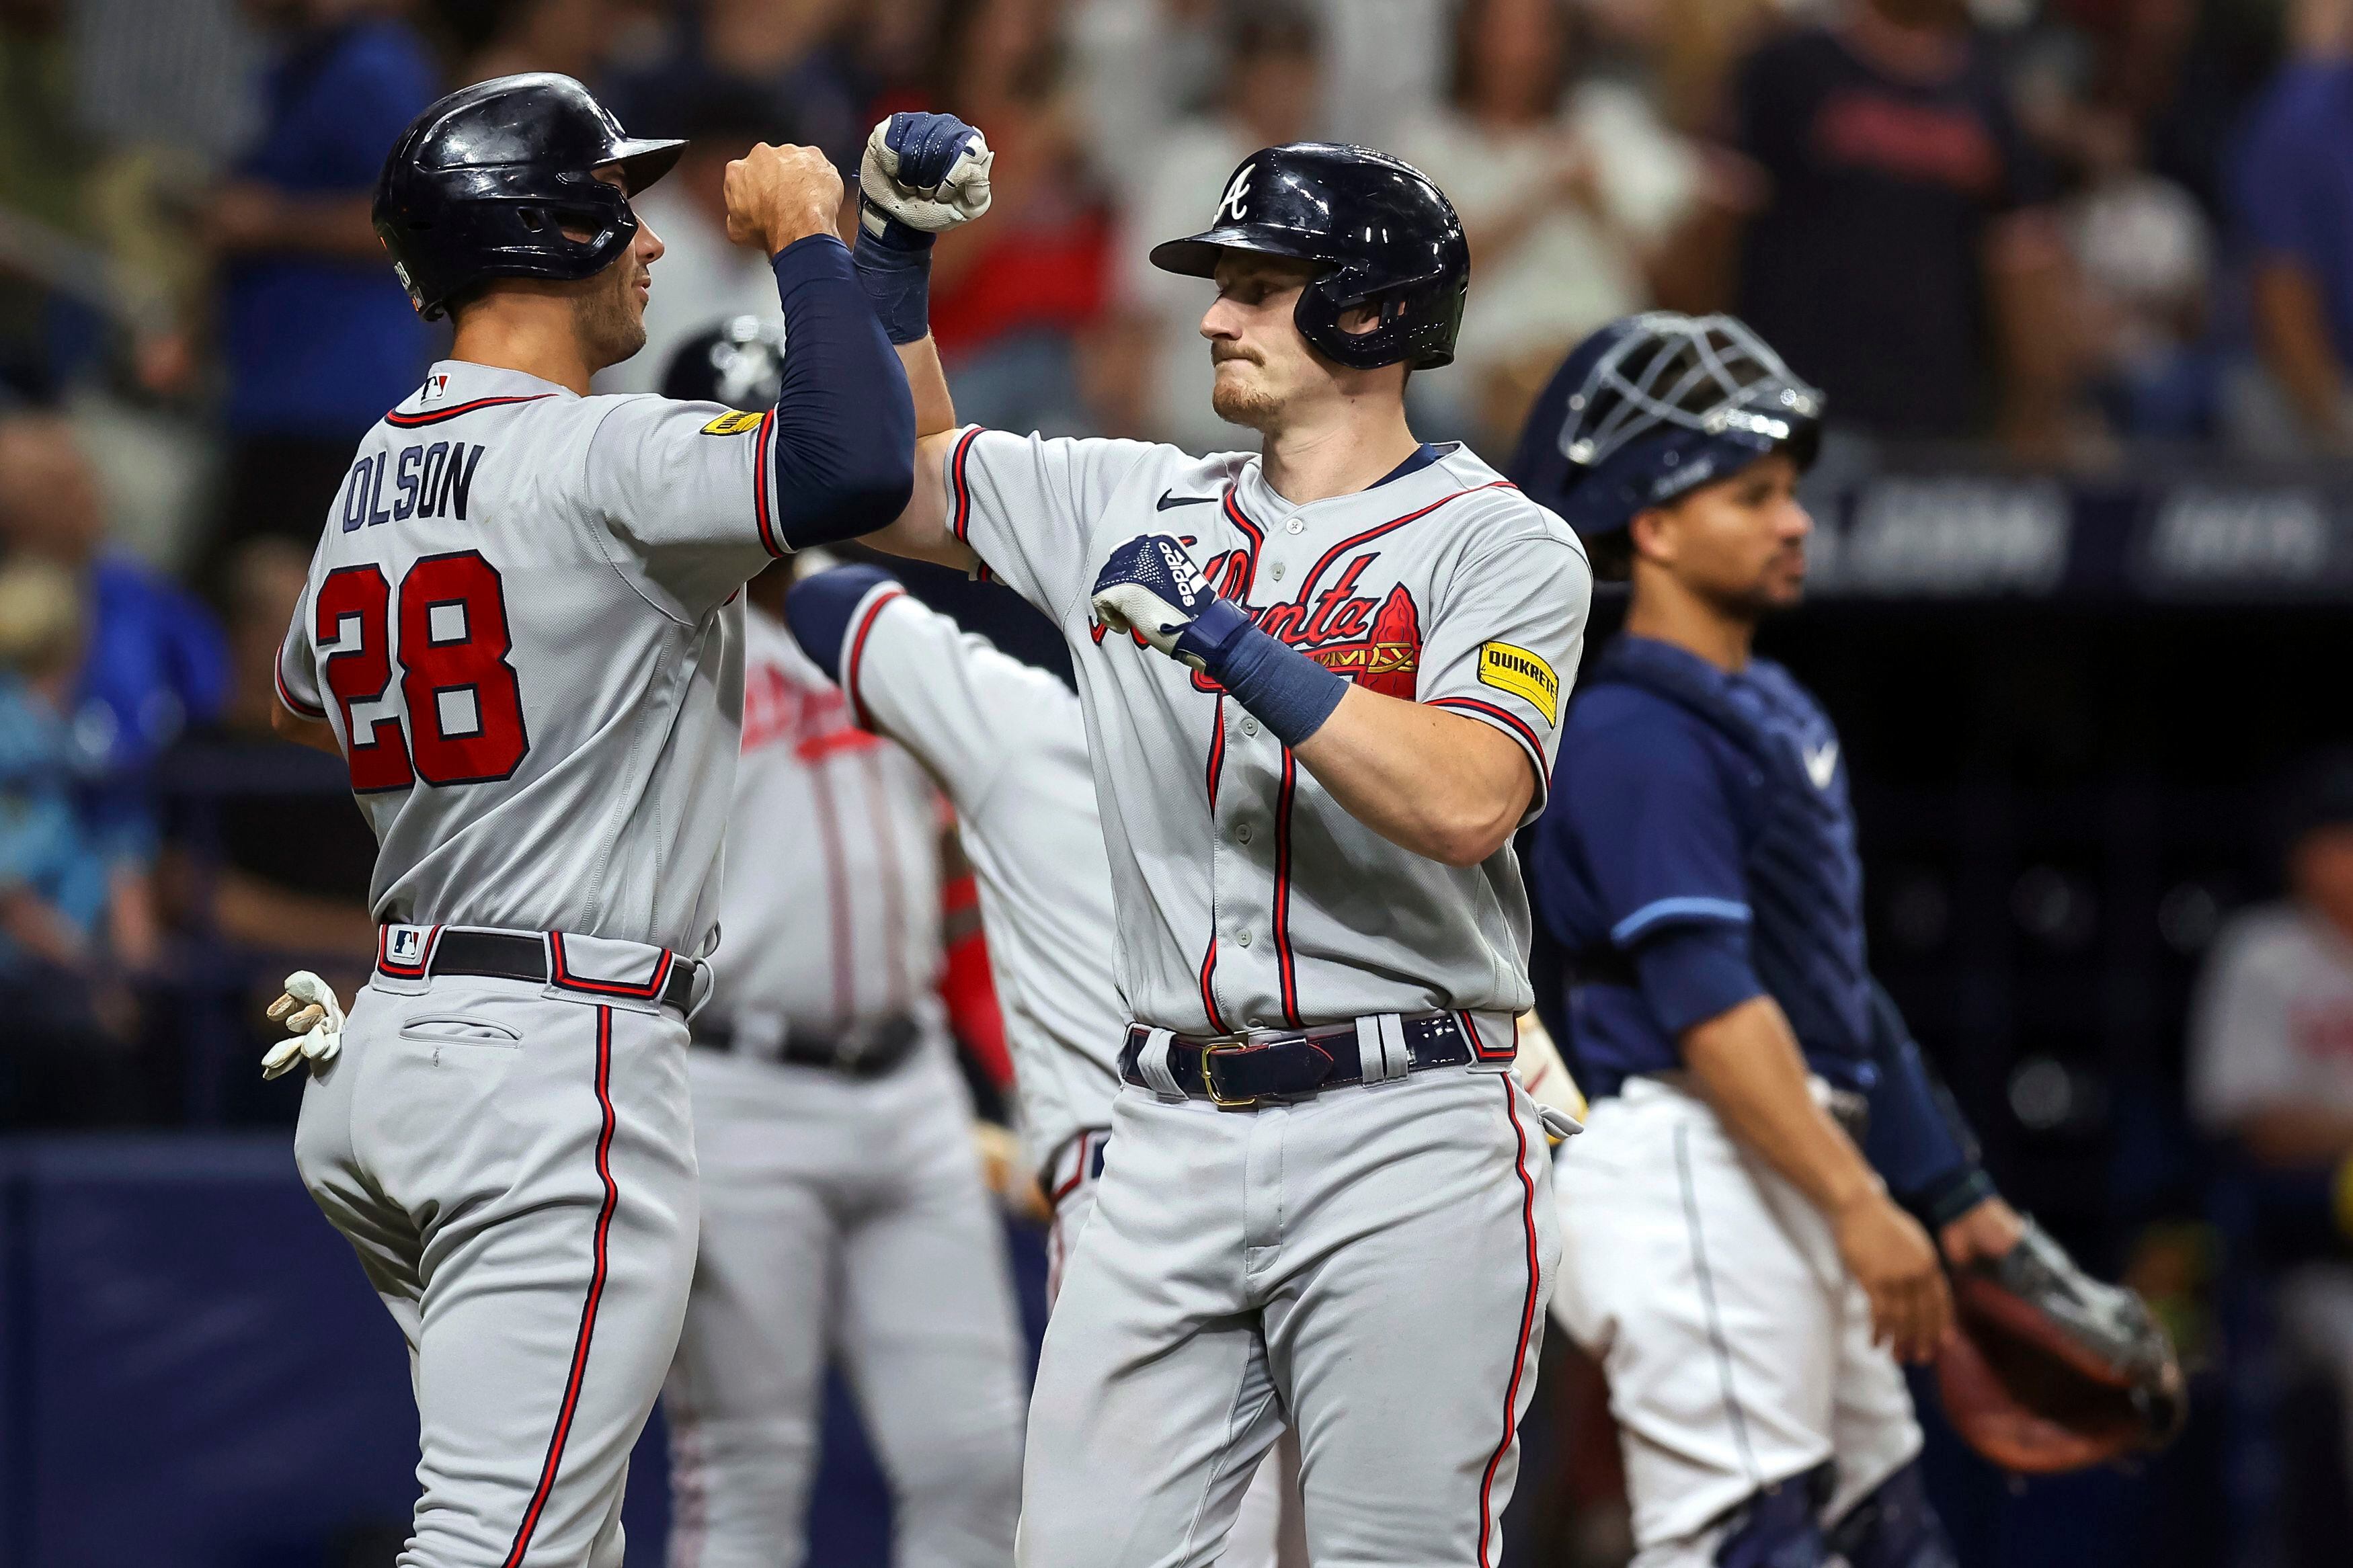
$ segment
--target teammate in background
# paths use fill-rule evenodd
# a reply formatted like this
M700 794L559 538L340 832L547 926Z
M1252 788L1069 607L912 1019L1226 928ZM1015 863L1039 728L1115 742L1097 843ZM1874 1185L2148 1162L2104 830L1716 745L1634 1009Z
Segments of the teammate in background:
M786 598L785 618L804 652L849 699L844 721L902 744L946 793L979 888L982 918L1015 1074L1023 1154L1054 1208L1049 1244L1049 1297L1054 1295L1069 1247L1091 1210L1119 1079L1117 1041L1128 1015L1111 977L1113 906L1078 700L1056 677L1008 656L911 597L882 570L856 564L802 577Z
M796 354L776 407L760 416L650 396L586 397L590 374L637 351L659 238L634 219L628 197L670 168L678 143L632 140L576 81L538 74L477 84L430 105L389 153L374 221L420 314L454 317L453 351L363 442L327 524L280 660L280 732L343 755L380 846L370 905L381 926L376 969L346 1020L315 976L295 975L277 1011L295 1032L267 1066L311 1065L295 1152L308 1190L349 1240L408 1343L420 1415L420 1496L405 1562L417 1568L514 1568L525 1563L619 1564L625 1465L674 1352L696 1247L698 1204L686 1077L687 1010L705 994L741 717L744 584L778 555L874 528L904 507L913 429L906 384L833 229L841 182L817 151L756 146L728 172L731 225L772 257Z
M1561 776L1530 854L1538 912L1571 965L1568 1049L1594 1100L1586 1134L1556 1172L1564 1242L1557 1313L1573 1337L1603 1360L1626 1458L1640 1568L1710 1563L1803 1568L1836 1554L1854 1568L1945 1568L1953 1553L1920 1486L1918 1430L1897 1361L1927 1358L1952 1309L1926 1219L1956 1265L2009 1251L2023 1223L1990 1189L1969 1140L1864 961L1860 864L1836 733L1810 695L1750 647L1760 617L1799 598L1810 521L1794 491L1814 452L1823 401L1739 321L1656 313L1616 321L1572 353L1531 416L1514 472L1529 495L1552 502L1587 540L1601 570L1632 579L1626 630L1599 658L1564 727Z
M664 1405L672 1447L670 1562L708 1568L792 1568L802 1561L828 1360L839 1354L892 1489L896 1562L933 1568L1002 1568L1011 1559L1018 1492L1026 1359L999 1225L973 1150L971 1099L955 1067L938 988L943 967L940 800L914 759L855 726L840 689L797 647L778 617L789 580L786 564L755 578L746 595L744 751L737 767L712 1000L694 1016L688 1066L702 1199L701 1251ZM775 404L786 363L781 331L748 317L684 345L664 378L665 390L757 407Z
M1515 1016L1528 1005L1526 909L1509 838L1543 805L1561 691L1576 667L1590 579L1574 536L1464 449L1418 444L1402 408L1407 371L1448 363L1467 283L1467 249L1451 207L1417 172L1381 154L1309 142L1261 150L1234 173L1209 231L1155 248L1155 264L1217 282L1203 326L1221 416L1261 432L1265 455L1193 458L1168 447L960 431L920 442L916 499L877 544L1000 578L1056 621L1073 649L1117 912L1116 983L1131 1011L1096 1209L1069 1258L1038 1372L1025 1473L1022 1561L1038 1568L1211 1562L1221 1551L1246 1480L1284 1426L1300 1435L1306 1541L1319 1562L1492 1564L1556 1247L1539 1110L1510 1077ZM945 424L947 397L913 287L881 310L907 357L924 427Z

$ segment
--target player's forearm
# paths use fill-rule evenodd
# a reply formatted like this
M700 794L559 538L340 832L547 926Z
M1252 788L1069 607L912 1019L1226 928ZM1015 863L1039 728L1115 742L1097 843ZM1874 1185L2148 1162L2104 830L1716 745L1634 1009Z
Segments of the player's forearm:
M1701 1090L1736 1140L1790 1182L1823 1213L1833 1216L1880 1195L1882 1185L1852 1142L1813 1097L1800 1048L1778 1003L1762 994L1685 1031L1681 1038L1683 1058Z
M1298 759L1349 814L1396 845L1454 867L1480 864L1507 842L1527 809L1535 783L1525 752L1506 736L1477 721L1352 686L1319 728L1294 749Z
M954 534L950 526L951 500L946 474L948 458L960 433L953 429L921 437L915 444L913 488L908 503L890 524L865 536L862 542L887 553L933 563L971 573L978 563L977 554Z
M947 565L969 572L978 562L973 552L954 536L949 527L950 499L945 473L947 459L958 435L954 403L934 340L927 331L915 341L897 343L896 350L906 373L914 407L916 434L913 490L907 506L889 526L866 537L865 542L886 552Z
M1909 1033L1893 1000L1874 983L1873 986L1873 1055L1879 1072L1870 1096L1870 1126L1864 1142L1864 1154L1902 1203L1931 1226L1949 1223L1994 1194L1992 1185L1979 1167L1976 1139Z
M914 409L916 439L953 433L957 425L954 402L934 341L927 331L922 339L894 345L907 377Z
M902 363L914 407L914 484L906 506L885 526L864 542L884 552L972 571L978 563L976 555L949 531L950 501L944 470L957 426L954 403L928 321L928 298L934 236L913 228L863 205L853 259L860 283Z
M905 510L912 489L916 416L905 371L869 306L839 239L827 233L800 239L778 253L774 260L789 344L773 426L778 530L795 549L836 542L871 531Z

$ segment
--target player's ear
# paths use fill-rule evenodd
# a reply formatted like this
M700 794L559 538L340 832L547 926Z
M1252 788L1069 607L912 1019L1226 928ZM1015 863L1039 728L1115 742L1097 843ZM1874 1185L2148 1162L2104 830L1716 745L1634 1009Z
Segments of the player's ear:
M1629 524L1626 532L1630 557L1661 564L1670 564L1676 554L1672 509L1652 507L1636 513Z

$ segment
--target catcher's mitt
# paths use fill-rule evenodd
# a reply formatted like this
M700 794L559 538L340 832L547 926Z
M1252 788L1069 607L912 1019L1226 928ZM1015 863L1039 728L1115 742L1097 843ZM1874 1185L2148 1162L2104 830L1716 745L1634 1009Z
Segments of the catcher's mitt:
M2138 1295L2124 1286L2101 1283L2084 1273L2058 1245L2030 1220L2021 1241L2001 1258L1960 1269L1953 1279L1956 1316L1936 1357L1937 1382L1947 1417L1965 1440L1986 1458L2015 1473L2045 1474L2072 1470L2162 1447L2177 1434L2187 1414L2182 1377L2170 1340Z

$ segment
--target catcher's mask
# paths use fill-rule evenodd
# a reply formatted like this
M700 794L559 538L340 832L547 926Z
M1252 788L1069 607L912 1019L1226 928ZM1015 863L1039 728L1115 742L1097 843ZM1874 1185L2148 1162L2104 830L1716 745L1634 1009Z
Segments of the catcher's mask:
M1534 499L1557 511L1582 537L1598 537L1626 528L1641 510L1666 505L1771 453L1785 452L1804 470L1817 457L1825 397L1798 378L1756 331L1728 314L1700 318L1656 310L1621 319L1597 331L1570 353L1530 416L1509 476Z

